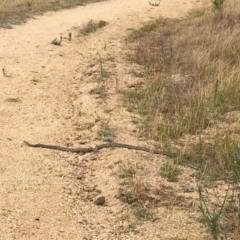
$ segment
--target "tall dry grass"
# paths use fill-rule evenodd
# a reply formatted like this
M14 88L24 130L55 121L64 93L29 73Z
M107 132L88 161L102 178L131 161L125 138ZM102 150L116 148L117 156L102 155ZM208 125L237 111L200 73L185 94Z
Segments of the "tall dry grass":
M191 14L188 19L179 22L179 20L162 20L158 28L154 31L147 34L139 40L139 44L134 57L135 61L146 66L149 72L155 75L149 79L148 88L144 91L143 96L146 101L141 104L146 104L146 108L150 108L155 118L166 119L167 121L155 121L155 125L151 127L159 139L162 139L166 133L166 137L180 138L183 134L195 134L199 132L214 123L214 120L222 118L226 112L240 110L239 87L239 52L240 48L238 43L240 31L238 25L240 15L238 11L233 8L228 7L220 12L213 12L208 9L200 10Z
M145 86L130 92L124 92L126 96L132 100L131 112L137 104L136 110L144 115L144 125L146 134L158 141L163 145L176 147L182 151L176 161L193 166L198 170L196 175L201 182L205 181L224 180L236 189L240 181L240 121L240 46L239 42L240 36L240 1L225 0L221 8L214 8L214 5L204 7L191 12L187 18L182 20L163 19L153 22L134 32L130 35L129 40L135 42L135 49L130 59L144 66L148 75ZM238 194L233 201L236 212L221 212L227 220L221 231L236 237L240 234L240 220Z

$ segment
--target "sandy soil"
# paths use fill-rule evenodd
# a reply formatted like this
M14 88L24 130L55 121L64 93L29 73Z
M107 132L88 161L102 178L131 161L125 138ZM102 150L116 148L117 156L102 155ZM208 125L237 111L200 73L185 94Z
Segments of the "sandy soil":
M119 180L114 173L120 164L132 164L136 166L146 166L145 171L139 174L139 178L150 178L154 175L158 182L164 181L157 174L155 169L165 158L161 156L154 156L127 149L106 149L96 153L81 155L50 150L29 148L23 144L24 140L34 143L43 143L67 146L94 146L102 141L96 140L101 124L106 120L115 133L114 141L149 146L152 142L138 140L139 130L133 121L139 119L138 115L128 112L117 89L124 89L139 81L144 81L139 76L144 73L141 67L126 61L127 47L123 38L130 32L126 29L139 27L142 23L160 16L169 17L182 17L190 9L202 3L200 1L180 0L163 0L158 7L151 6L148 0L113 0L59 12L49 12L12 29L0 29L1 40L0 53L0 67L5 69L6 76L0 75L0 122L1 128L0 147L0 239L207 239L204 227L190 215L196 213L189 210L160 206L156 210L160 219L155 222L147 222L140 225L137 232L125 234L123 229L132 222L128 206L117 199L119 184ZM85 36L77 36L78 30L82 23L91 19L107 21L109 24L95 33ZM100 86L103 83L106 91L106 98L89 92ZM97 206L92 202L100 195L106 196L106 206ZM99 83L100 71L100 56L103 69L108 72L108 78ZM61 47L50 44L53 38L63 36L63 41ZM184 174L175 187L179 190L182 182L186 181ZM72 42L67 39L69 31L73 34Z

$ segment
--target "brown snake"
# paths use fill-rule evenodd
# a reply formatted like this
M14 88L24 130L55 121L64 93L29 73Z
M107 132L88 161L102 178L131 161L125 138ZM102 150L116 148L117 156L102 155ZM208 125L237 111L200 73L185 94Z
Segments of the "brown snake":
M138 150L152 153L156 154L165 155L171 157L176 157L176 154L171 153L167 151L162 150L152 149L146 147L130 145L121 143L110 142L103 144L98 145L94 147L84 148L71 148L53 145L39 144L30 144L30 143L26 141L22 141L28 146L31 147L40 148L44 148L62 151L69 152L80 153L84 153L95 152L101 149L106 148L124 148Z

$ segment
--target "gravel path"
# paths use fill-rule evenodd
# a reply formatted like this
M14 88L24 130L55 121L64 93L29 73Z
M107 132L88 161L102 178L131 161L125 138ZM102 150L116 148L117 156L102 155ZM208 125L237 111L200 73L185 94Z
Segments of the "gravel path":
M187 236L191 239L203 239L204 230L194 221L176 211L174 217L166 210L158 210L166 217L158 224L147 223L140 227L138 234L125 235L122 230L129 222L124 216L128 214L127 207L116 198L119 185L113 171L120 162L131 161L137 164L137 160L147 161L142 153L126 149L105 149L98 153L90 153L85 155L65 153L44 149L32 149L23 144L24 140L34 143L42 143L75 147L82 146L93 146L102 141L96 140L100 128L107 122L114 131L116 141L147 146L145 141L139 143L136 133L137 129L132 120L140 118L127 111L116 88L123 89L142 80L131 73L142 73L141 67L134 64L127 63L125 59L128 49L124 40L130 29L139 27L142 23L160 16L169 17L183 17L187 11L200 3L199 1L181 0L162 0L160 5L156 7L151 6L148 0L112 0L57 12L49 12L12 29L0 29L1 40L0 51L0 67L5 69L5 76L0 75L0 122L1 128L0 147L0 239L138 239L173 239L177 236ZM108 21L107 26L88 36L78 35L79 27L90 19ZM103 194L106 199L105 207L95 205L94 200ZM50 44L53 39L63 37L61 47ZM101 66L108 73L108 77L101 81ZM104 88L106 97L93 93ZM68 40L68 33L72 31L72 41ZM152 157L157 161L159 157Z

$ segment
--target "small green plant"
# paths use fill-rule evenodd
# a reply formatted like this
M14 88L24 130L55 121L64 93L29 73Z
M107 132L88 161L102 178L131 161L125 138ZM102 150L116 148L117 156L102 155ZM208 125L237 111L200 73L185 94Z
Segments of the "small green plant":
M95 119L95 123L100 122L101 121L101 117L100 116L96 116Z
M226 0L212 0L212 2L215 8L218 9L222 8L223 4L225 1Z
M102 20L101 19L98 23L98 28L100 28L106 26L108 23L106 21Z
M119 178L126 178L133 177L136 172L132 167L126 168L128 167L121 166L118 171L118 174Z
M98 21L90 20L86 23L83 23L80 31L81 31L82 34L87 34L97 31L98 28L101 28L107 25L107 22L106 22L102 20Z
M29 7L31 7L33 3L33 0L27 0L26 5Z
M99 83L105 79L103 78L108 78L109 77L107 72L103 67L102 59L100 53L97 53L97 54L99 57L100 72L100 77L99 75L98 81Z
M127 168L123 167L118 170L118 174L119 178L124 178L124 182L122 182L122 186L119 190L119 199L124 202L130 204L128 205L136 206L136 204L139 206L144 206L144 202L149 199L148 194L151 190L151 185L147 183L143 183L139 178L135 177L135 170L131 168Z
M102 86L98 85L98 86L91 90L90 91L89 93L92 94L96 94L101 98L105 98L106 96L106 91L104 86Z
M199 137L199 142L194 144L190 144L189 149L191 150L187 150L186 158L191 160L186 160L189 164L197 168L199 173L201 175L201 179L216 180L224 180L231 184L235 184L240 182L240 164L239 160L240 154L240 148L237 140L233 139L233 137L230 133L226 132L225 134L219 134L212 136L213 140L205 140Z
M102 63L100 66L100 73L99 80L103 80L104 78L108 78L109 76L108 72L104 69Z
M107 94L106 93L105 84L103 80L108 77L108 73L103 69L102 59L100 54L98 52L97 54L99 57L100 70L100 74L98 78L97 79L97 85L98 83L97 87L96 87L90 91L90 94L97 94L102 98L106 98Z
M105 141L112 141L114 136L113 132L112 131L109 126L109 121L103 121L101 124L100 128L98 132L98 139Z
M151 1L148 3L152 6L159 6L160 2L161 1L157 2L153 2Z
M158 216L149 210L145 208L138 207L133 209L133 213L137 218L139 220L149 220L154 221L158 219Z
M131 190L121 189L119 191L119 198L121 201L130 205L137 202L137 198L136 198Z
M206 224L214 240L219 240L220 229L219 228L219 222L223 212L223 208L224 209L227 197L227 194L225 195L224 200L221 205L220 209L216 210L215 210L212 212L211 212L206 203L206 201L202 193L202 188L201 186L198 187L198 191L200 203L199 209L202 215L203 220L201 221Z
M136 233L137 232L137 228L136 224L132 224L134 223L130 224L129 224L124 231L124 233L128 233L135 232Z
M173 181L173 182L178 180L178 177L181 172L180 168L175 164L173 164L168 161L161 167L160 174L161 176L168 179L168 181Z
M51 44L56 45L61 45L62 39L62 38L61 36L59 41L56 37L54 40L52 40Z

